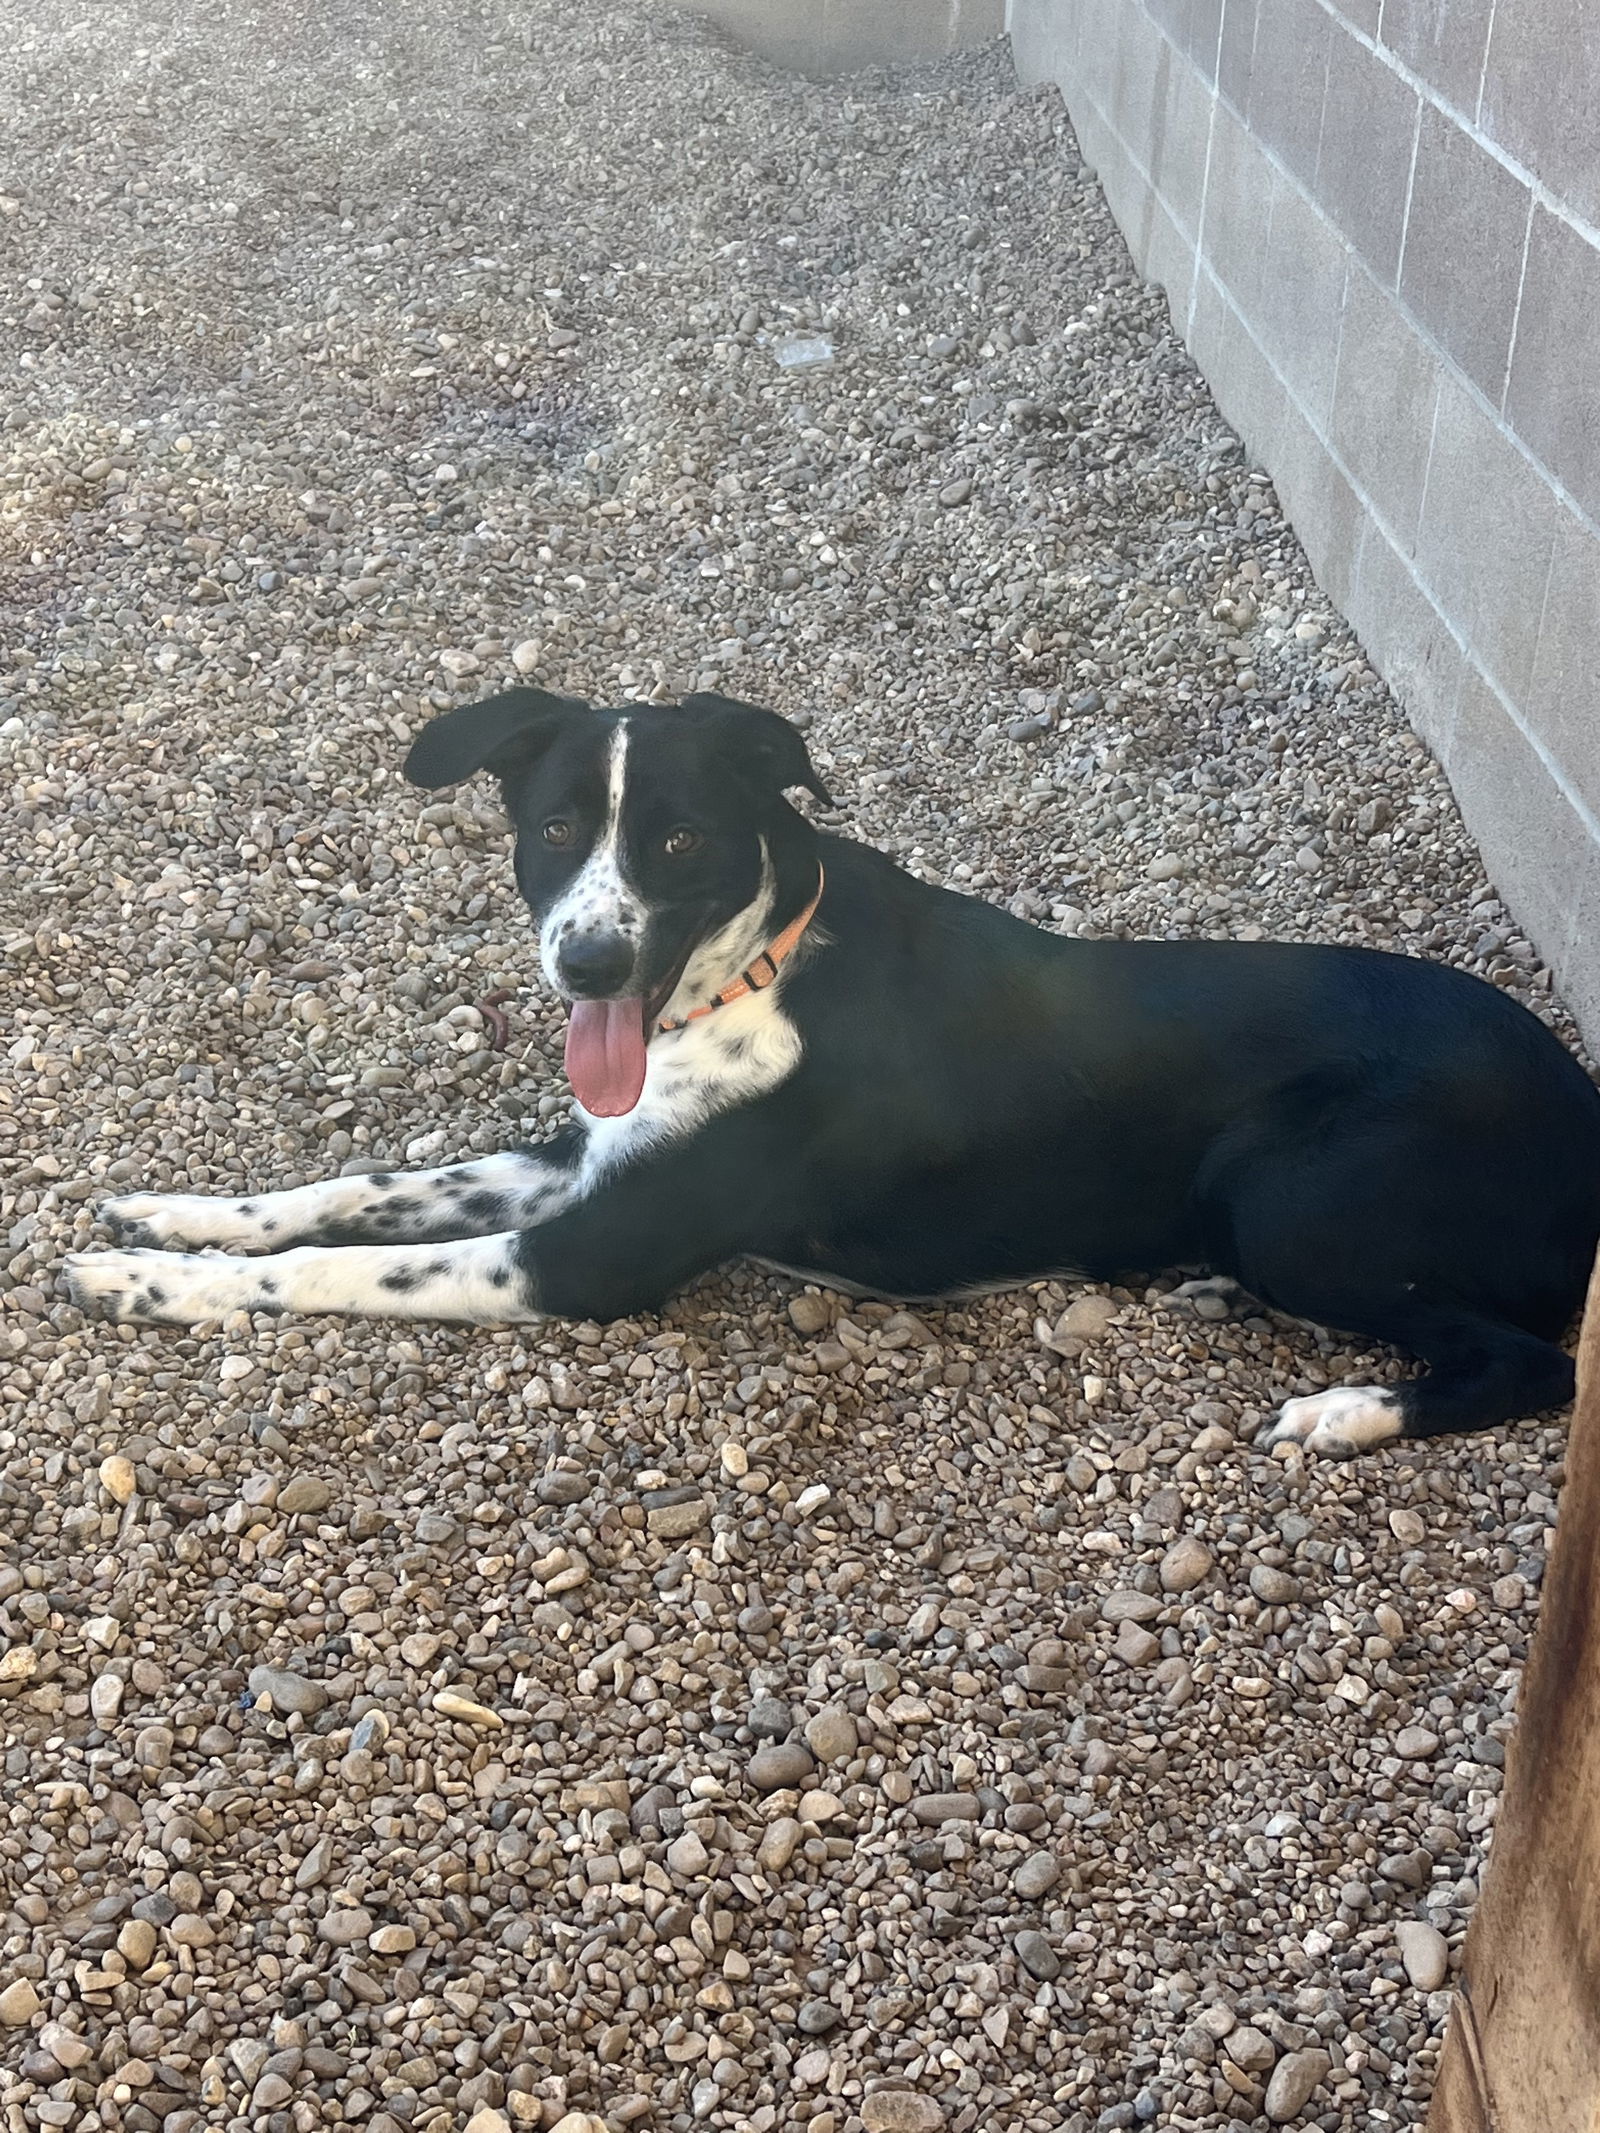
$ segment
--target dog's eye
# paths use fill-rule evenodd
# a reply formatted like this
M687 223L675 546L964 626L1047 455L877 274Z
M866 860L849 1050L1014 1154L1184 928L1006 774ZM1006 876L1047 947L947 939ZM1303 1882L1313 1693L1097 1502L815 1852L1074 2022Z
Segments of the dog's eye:
M571 824L561 819L554 819L543 824L542 834L545 841L552 846L559 847L567 846L572 840L573 832Z
M700 833L688 828L678 828L667 835L664 846L666 854L672 857L686 856L699 848L704 841Z

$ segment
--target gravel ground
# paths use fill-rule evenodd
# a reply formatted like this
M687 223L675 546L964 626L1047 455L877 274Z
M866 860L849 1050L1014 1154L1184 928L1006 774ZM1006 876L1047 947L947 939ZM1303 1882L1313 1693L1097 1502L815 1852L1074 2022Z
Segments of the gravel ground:
M606 698L717 683L805 720L848 830L1061 930L1364 940L1479 967L1560 1023L1546 975L1487 885L1439 774L1364 661L1123 250L1052 95L1018 92L998 51L906 77L815 87L721 49L691 19L605 0L288 10L40 0L0 54L11 132L0 163L0 590L6 901L0 1608L0 2107L22 2128L506 2133L506 2127L874 2133L1419 2124L1489 1826L1559 1478L1561 1432L1533 1429L1335 1468L1248 1447L1282 1397L1395 1367L1302 1327L1210 1318L1159 1293L1034 1291L917 1318L733 1270L655 1321L503 1333L243 1319L202 1340L82 1323L54 1271L114 1186L234 1190L490 1149L562 1108L558 1043L487 791L425 806L396 776L404 739L433 711L516 671ZM516 985L512 1050L491 1052L477 997ZM781 363L820 334L831 363Z

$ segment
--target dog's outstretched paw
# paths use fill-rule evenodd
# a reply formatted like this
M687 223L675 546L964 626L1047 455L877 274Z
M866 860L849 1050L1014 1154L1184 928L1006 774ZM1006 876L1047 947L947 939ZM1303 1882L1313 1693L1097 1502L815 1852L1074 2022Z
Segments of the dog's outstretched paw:
M100 1206L96 1215L117 1245L133 1250L181 1250L202 1240L192 1223L185 1223L185 1210L207 1204L195 1196L134 1194L111 1199Z
M1350 1386L1287 1401L1275 1419L1256 1440L1258 1448L1268 1452L1285 1443L1297 1443L1326 1457L1351 1458L1397 1439L1403 1432L1404 1412L1400 1397L1389 1388Z
M221 1319L238 1309L274 1311L280 1309L274 1281L258 1273L259 1262L240 1261L218 1253L176 1254L159 1249L76 1252L67 1258L65 1267L71 1298L86 1314L121 1324L144 1323L188 1326Z
M126 1324L155 1318L168 1299L161 1275L169 1262L167 1254L153 1249L124 1250L75 1253L66 1258L65 1268L72 1301L90 1317Z

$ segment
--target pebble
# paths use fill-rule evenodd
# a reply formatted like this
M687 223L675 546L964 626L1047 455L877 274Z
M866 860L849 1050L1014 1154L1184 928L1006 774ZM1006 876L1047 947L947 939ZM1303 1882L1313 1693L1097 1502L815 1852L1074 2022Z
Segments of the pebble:
M1330 2071L1331 2059L1326 2051L1313 2047L1288 2052L1275 2066L1267 2088L1264 2104L1266 2117L1273 2124L1289 2123L1299 2115Z
M858 1752L859 1742L855 1718L842 1706L828 1706L810 1718L804 1728L806 1742L819 1762L826 1765L847 1761Z
M937 1826L953 1822L977 1821L981 1813L980 1803L973 1794L952 1794L922 1795L911 1800L913 1818L925 1826Z
M1405 1760L1423 1760L1435 1755L1440 1745L1438 1736L1425 1727L1411 1726L1402 1729L1394 1738L1394 1752Z
M863 2098L860 2110L864 2133L941 2133L947 2122L943 2109L933 2098L914 2091L899 2089L885 2089L870 2093Z
M138 1490L137 1472L132 1461L120 1454L112 1454L102 1460L98 1470L100 1484L119 1506L125 1506L131 1502Z
M1264 1604L1277 1605L1289 1604L1299 1597L1299 1582L1286 1572L1271 1566L1259 1564L1252 1568L1249 1578L1250 1591Z
M748 1766L748 1778L758 1791L765 1793L801 1785L816 1767L810 1749L798 1742L786 1741L760 1748L752 1757Z
M710 1507L704 1499L697 1496L689 1501L664 1505L649 1510L646 1515L647 1528L652 1535L659 1538L674 1539L685 1538L698 1532L708 1522Z
M148 1966L156 1952L158 1937L155 1926L147 1921L134 1918L124 1923L117 1935L117 1948L132 1968L142 1970Z
M1029 1975L1043 1982L1050 1982L1060 1975L1061 1961L1043 1933L1030 1929L1018 1933L1013 1943L1017 1958Z
M314 1717L329 1704L329 1693L322 1684L286 1669L262 1665L251 1669L247 1681L249 1692L255 1698L270 1697L274 1710Z
M1018 1896L1030 1901L1040 1898L1059 1883L1062 1870L1059 1860L1052 1854L1043 1851L1033 1853L1020 1864L1013 1877L1013 1886Z
M337 1906L330 1909L318 1923L318 1937L331 1945L345 1947L367 1939L373 1929L373 1918L365 1908L358 1906Z
M696 1877L704 1873L710 1862L710 1855L701 1837L691 1830L685 1832L668 1846L666 1854L667 1867L675 1878L684 1879Z
M776 1698L766 1697L758 1699L751 1705L746 1722L753 1737L779 1741L785 1740L792 1730L793 1716L789 1704Z
M333 1498L333 1491L330 1485L320 1478L310 1475L296 1475L283 1486L278 1495L277 1509L286 1515L318 1512L328 1507Z
M1392 1534L1403 1546L1410 1547L1420 1546L1426 1538L1427 1529L1424 1521L1418 1513L1408 1508L1401 1507L1391 1510L1388 1515L1388 1523Z
M0 1991L0 2024L13 2028L26 2027L41 2009L39 1993L30 1979L22 1978L13 1981Z
M107 1673L96 1677L91 1686L89 1699L91 1715L98 1726L109 1726L116 1718L121 1708L126 1684L120 1675Z
M1449 1946L1444 1936L1431 1925L1421 1920L1402 1920L1395 1926L1395 1936L1402 1964L1412 1985L1422 1992L1432 1992L1443 1986L1449 1970Z
M1119 1623L1126 1621L1143 1624L1159 1616L1164 1610L1165 1603L1158 1594L1123 1588L1108 1593L1101 1602L1100 1613L1103 1621Z
M832 1322L832 1311L825 1297L815 1292L806 1291L790 1299L787 1309L791 1323L802 1336L811 1337L825 1330Z
M1078 1297L1064 1310L1057 1324L1057 1333L1091 1342L1104 1337L1117 1317L1118 1307L1110 1297L1090 1291Z
M800 1821L789 1815L775 1819L763 1833L756 1852L757 1863L764 1871L777 1872L787 1867L803 1839L803 1827Z
M1116 1657L1131 1667L1145 1667L1160 1656L1160 1640L1131 1620L1122 1620L1113 1647Z
M1193 1590L1209 1576L1214 1560L1211 1550L1195 1536L1186 1535L1175 1542L1163 1556L1159 1569L1160 1582L1164 1592L1183 1595Z
M1273 2065L1278 2056L1277 2048L1269 2037L1253 2026L1241 2025L1230 2029L1226 2038L1226 2056L1236 2066L1248 2073L1261 2073Z
M444 1690L436 1693L432 1699L432 1707L443 1715L484 1730L501 1730L506 1722L499 1713L455 1691Z

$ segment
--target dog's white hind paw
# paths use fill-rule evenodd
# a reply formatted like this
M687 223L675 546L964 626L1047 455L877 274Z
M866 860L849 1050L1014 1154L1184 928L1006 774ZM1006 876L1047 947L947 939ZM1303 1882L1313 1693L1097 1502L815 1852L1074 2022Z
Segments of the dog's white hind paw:
M1206 1276L1185 1281L1170 1292L1172 1298L1188 1302L1200 1318L1217 1321L1230 1319L1245 1299L1245 1293L1238 1282L1227 1276Z
M1392 1390L1381 1387L1350 1386L1287 1401L1256 1443L1267 1452L1284 1443L1297 1443L1324 1456L1348 1458L1396 1440L1403 1432L1404 1414L1400 1399Z

